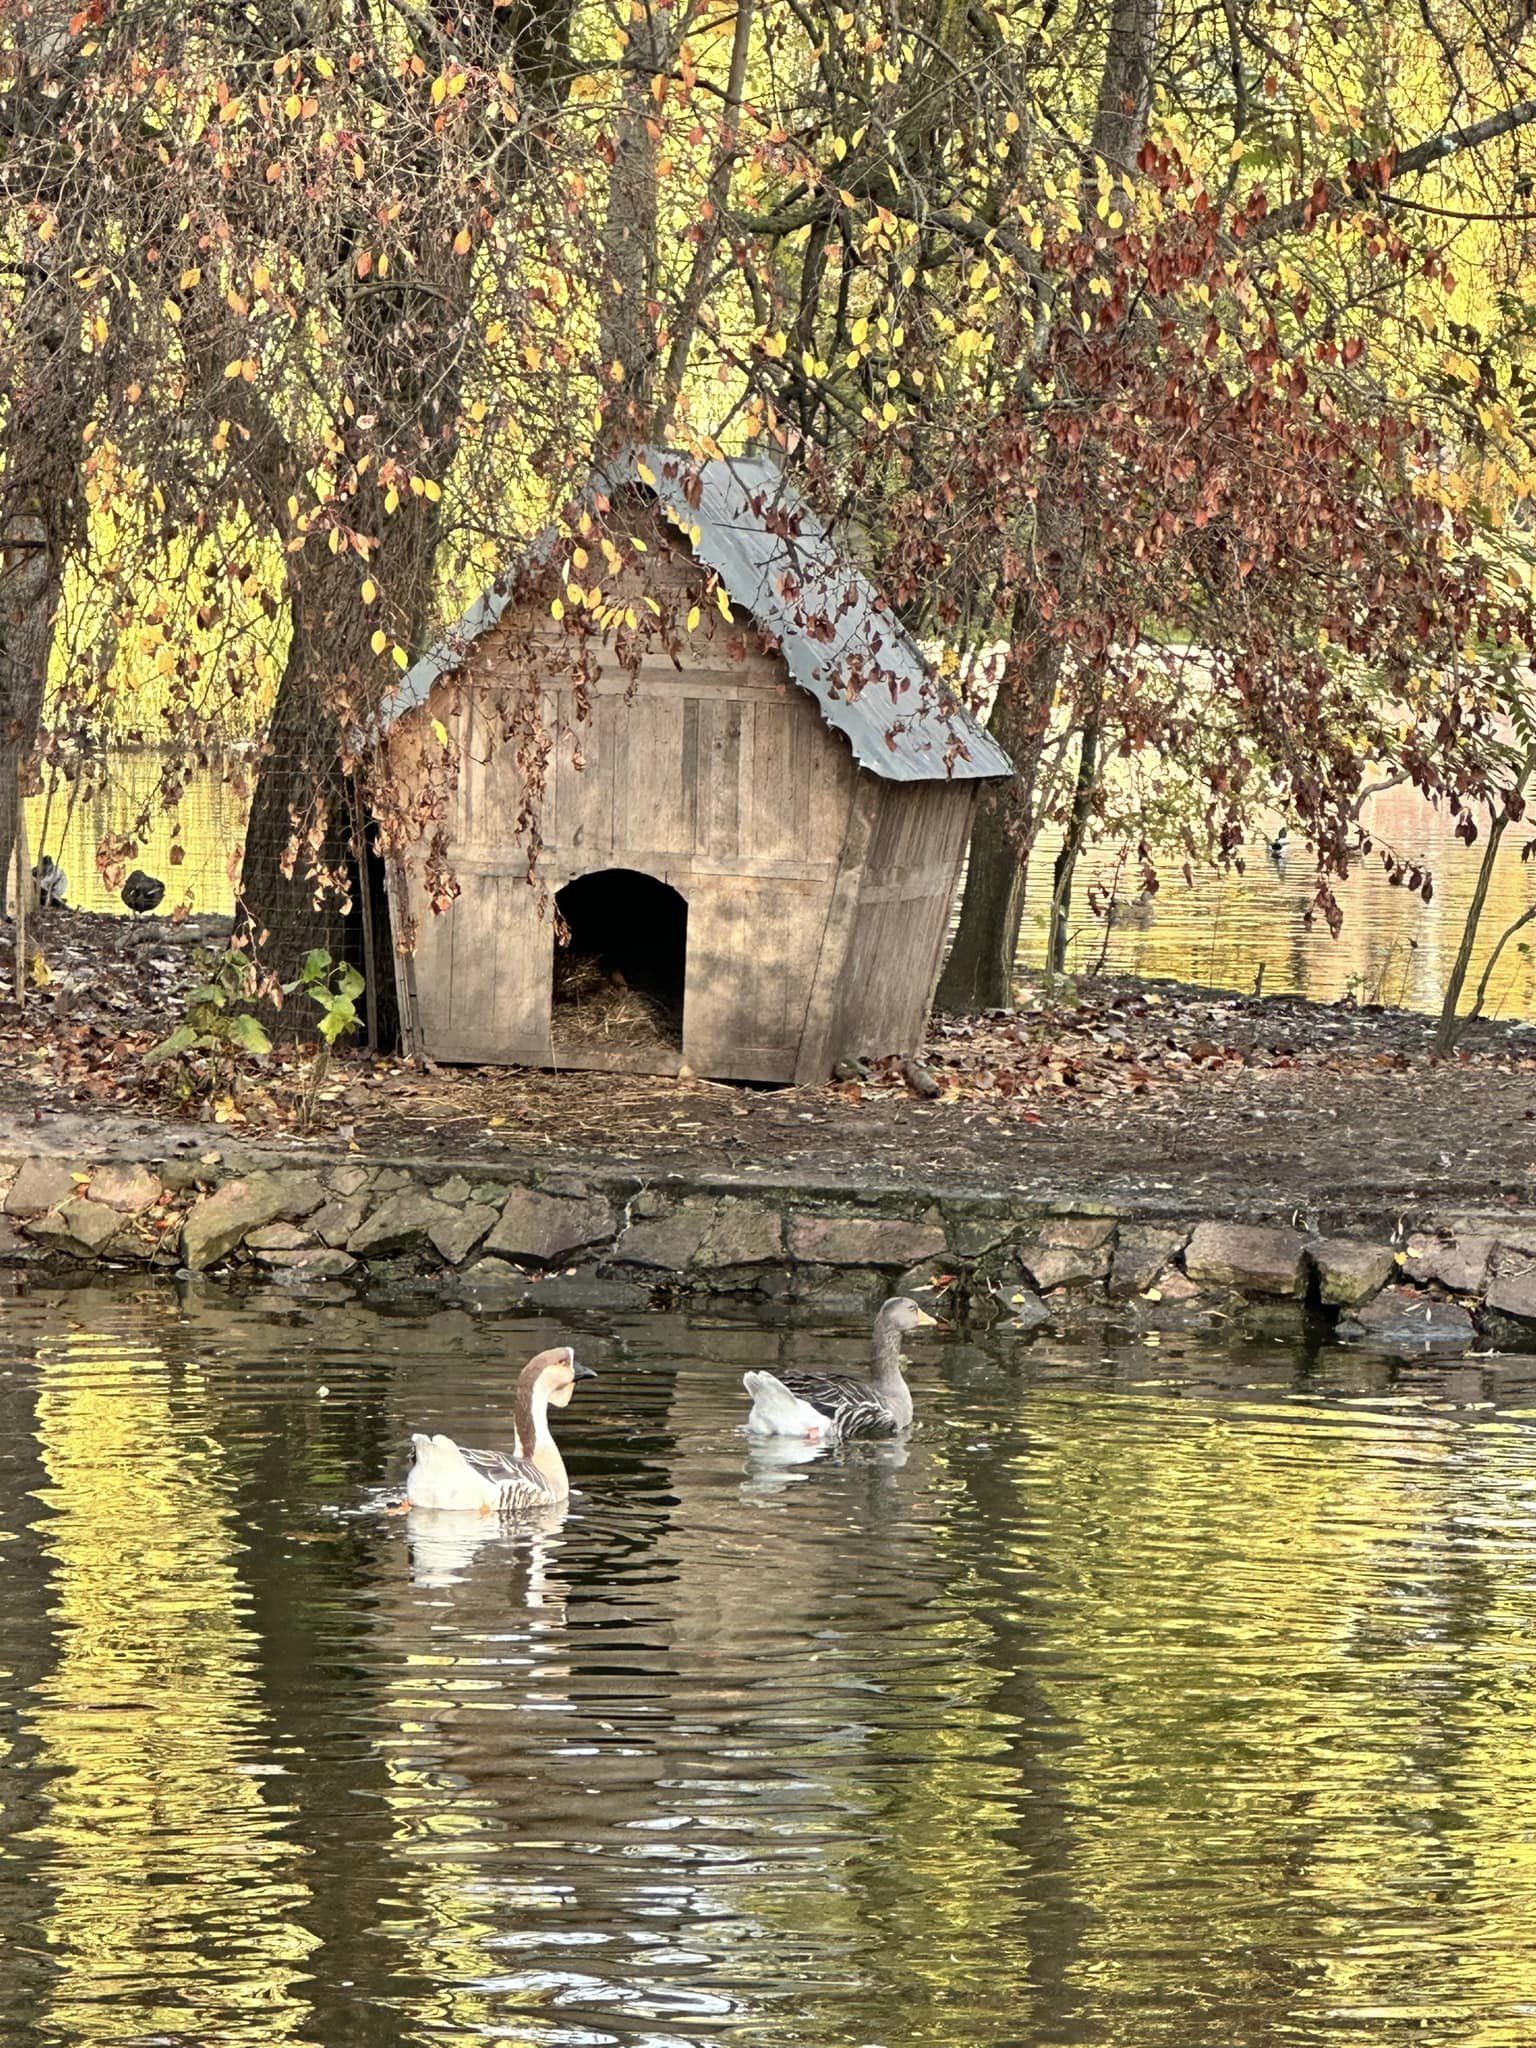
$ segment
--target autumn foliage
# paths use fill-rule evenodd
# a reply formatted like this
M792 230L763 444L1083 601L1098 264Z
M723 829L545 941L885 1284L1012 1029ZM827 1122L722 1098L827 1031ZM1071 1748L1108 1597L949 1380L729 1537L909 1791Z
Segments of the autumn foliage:
M1020 867L1048 815L1078 844L1113 808L1106 758L1148 763L1156 802L1128 826L1150 887L1166 859L1240 859L1258 814L1283 811L1320 856L1319 908L1333 915L1330 880L1365 851L1357 811L1366 777L1402 773L1466 818L1515 800L1502 738L1532 638L1522 510L1529 427L1525 136L1536 106L1523 34L1445 1L1344 19L1306 6L1209 9L1127 0L1060 20L1053 2L920 10L746 0L731 12L549 0L326 12L0 1L0 851L10 844L15 792L43 753L76 775L123 736L165 746L164 803L230 738L255 742L252 823L236 881L283 967L320 942L341 957L370 816L405 857L428 858L452 758L422 759L412 788L390 787L370 740L401 672L552 523L569 587L560 622L573 640L614 631L613 583L634 564L622 520L579 511L592 465L636 438L705 453L768 447L848 529L947 673L988 711L1020 774L983 812L949 994L961 1001L1005 998L1019 933ZM530 767L581 736L536 733L535 696L509 712Z

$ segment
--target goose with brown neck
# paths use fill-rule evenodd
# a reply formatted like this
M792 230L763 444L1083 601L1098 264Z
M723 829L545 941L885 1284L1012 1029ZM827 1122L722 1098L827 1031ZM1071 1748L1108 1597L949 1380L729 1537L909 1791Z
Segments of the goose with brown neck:
M519 1449L516 1456L459 1446L447 1435L412 1434L412 1461L405 1490L409 1506L425 1510L510 1515L565 1502L570 1490L564 1463L549 1427L548 1409L568 1405L578 1380L596 1377L590 1368L577 1364L571 1347L561 1346L539 1353L522 1369L512 1411Z
M746 1428L752 1435L801 1438L814 1442L835 1442L861 1437L890 1437L910 1428L914 1406L902 1369L902 1336L936 1322L909 1297L897 1296L885 1303L875 1318L870 1378L790 1372L780 1375L759 1371L745 1373L743 1382L753 1401Z

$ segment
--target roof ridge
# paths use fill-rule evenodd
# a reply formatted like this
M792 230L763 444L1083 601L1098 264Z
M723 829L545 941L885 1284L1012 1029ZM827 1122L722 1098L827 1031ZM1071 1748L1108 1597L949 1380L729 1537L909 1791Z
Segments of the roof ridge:
M682 530L697 561L715 573L731 601L774 639L793 679L817 700L824 722L847 737L858 765L888 780L970 780L1006 776L1013 772L1006 753L946 685L891 605L784 471L761 456L695 458L682 451L637 444L591 475L586 492L635 488L647 491ZM441 678L463 664L474 642L501 619L519 576L561 541L560 529L552 526L476 600L450 634L406 672L385 716L385 728L424 699ZM749 468L761 468L782 486L792 519L809 523L809 546L796 552L799 536L768 522ZM849 690L846 670L868 652L878 669ZM783 571L796 580L792 595L777 578Z

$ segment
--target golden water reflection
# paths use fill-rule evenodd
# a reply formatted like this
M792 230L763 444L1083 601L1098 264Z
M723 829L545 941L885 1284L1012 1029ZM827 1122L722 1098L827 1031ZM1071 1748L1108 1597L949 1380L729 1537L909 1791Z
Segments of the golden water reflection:
M1429 868L1435 886L1431 904L1390 883L1378 861L1371 858L1335 888L1345 921L1336 940L1320 916L1306 925L1317 887L1316 869L1299 846L1272 860L1262 844L1251 851L1245 873L1221 875L1196 868L1191 885L1172 859L1164 864L1158 894L1142 900L1133 861L1117 869L1117 849L1100 845L1083 855L1067 963L1072 973L1107 971L1251 991L1261 971L1263 991L1298 993L1324 1002L1344 998L1433 1012L1439 1009L1483 856L1482 841L1470 849L1456 837L1449 817L1405 786L1368 800L1362 819L1377 843ZM1479 930L1467 1000L1498 937L1536 898L1536 869L1518 857L1529 832L1517 827L1504 840ZM1536 947L1526 948L1529 928L1504 949L1490 982L1485 1014L1515 1020L1536 1016ZM1056 841L1046 840L1029 875L1023 961L1038 964L1049 906ZM1089 888L1096 885L1103 900L1116 893L1120 896L1118 920L1108 924L1090 908Z
M21 1712L47 1786L46 1815L31 1838L50 1896L36 1929L55 1970L43 2022L49 2035L85 2048L155 2037L231 2043L314 2043L301 1981L316 1940L298 1921L307 1897L281 1830L278 1763L254 1683L248 1613L236 1569L237 1539L216 1444L204 1434L195 1375L178 1384L153 1345L64 1327L38 1350L35 1367L37 1445L47 1481L39 1493L49 1570L47 1603L57 1656Z
M768 2048L1525 2048L1536 2035L1536 1384L1515 1361L1433 1370L1325 1353L933 1341L913 1372L922 1426L909 1448L775 1464L740 1436L744 1367L857 1363L863 1338L658 1315L584 1327L580 1347L599 1372L560 1425L578 1495L543 1528L519 1533L381 1513L409 1425L504 1442L511 1371L555 1326L404 1307L387 1314L258 1294L241 1307L201 1289L186 1298L19 1303L0 1327L0 1556L14 1560L0 1617L8 1828L0 1844L0 1994L33 2005L39 2042L515 2043Z

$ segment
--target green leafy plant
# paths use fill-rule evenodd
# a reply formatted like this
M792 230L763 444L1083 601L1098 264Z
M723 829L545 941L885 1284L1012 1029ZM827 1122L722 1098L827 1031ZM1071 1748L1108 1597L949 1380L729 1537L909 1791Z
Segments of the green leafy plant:
M301 1121L306 1130L311 1124L328 1071L332 1048L345 1033L358 1028L363 1021L356 1006L366 987L363 975L348 963L335 961L328 951L319 947L306 954L297 979L282 986L284 994L305 996L319 1007L318 1029L320 1041L301 1105Z
M144 1056L144 1066L153 1071L174 1061L179 1093L187 1097L198 1095L232 1104L241 1061L264 1058L273 1049L270 1037L248 1007L260 994L260 974L250 952L231 946L222 953L204 952L198 956L206 978L186 996L184 1021Z

